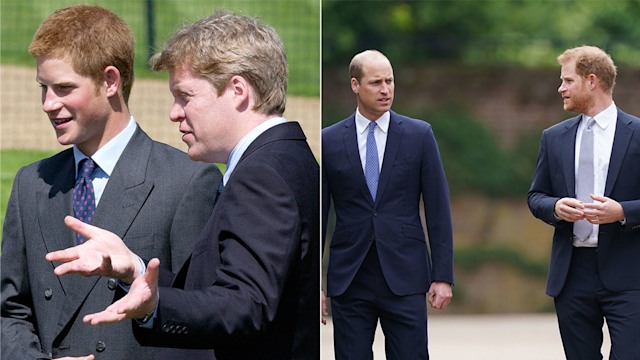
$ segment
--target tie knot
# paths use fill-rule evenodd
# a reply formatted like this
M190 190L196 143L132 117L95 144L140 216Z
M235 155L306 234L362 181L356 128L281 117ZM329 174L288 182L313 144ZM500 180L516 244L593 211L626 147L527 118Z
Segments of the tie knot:
M377 125L378 124L374 121L371 121L369 125L369 132L373 132L375 128Z
M587 130L591 130L595 123L595 118L587 118L586 121L586 125L585 129Z
M95 162L90 158L83 158L79 163L78 178L83 177L90 177L92 175L96 168Z

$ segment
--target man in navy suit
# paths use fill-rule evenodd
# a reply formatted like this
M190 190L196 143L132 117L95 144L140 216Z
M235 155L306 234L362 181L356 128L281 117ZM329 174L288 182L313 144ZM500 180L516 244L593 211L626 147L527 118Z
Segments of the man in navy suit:
M319 168L299 124L284 120L288 71L284 45L273 28L250 17L218 12L178 30L169 40L166 47L150 61L154 69L169 72L174 103L170 113L171 120L179 124L190 158L207 162L225 162L227 166L223 179L224 187L189 259L175 276L166 272L158 274L159 259L151 259L144 270L138 258L113 234L70 218L65 219L70 228L90 239L82 245L46 255L48 259L65 262L56 268L55 273L108 274L132 285L128 294L101 312L85 316L84 321L95 325L133 319L135 337L144 345L174 348L158 350L158 356L166 359L319 359L318 295L319 279Z
M379 51L369 50L355 55L350 64L351 86L357 101L356 113L322 131L323 215L323 235L324 239L331 200L335 208L336 224L330 246L327 279L327 293L332 302L335 353L337 359L372 359L372 345L378 318L386 337L386 354L388 359L427 359L427 307L424 294L433 308L444 309L451 300L453 279L452 226L448 188L438 149L431 126L425 122L400 115L390 110L394 93L393 69L388 59ZM429 242L425 240L420 214L420 198L423 198ZM326 301L322 292L322 312L326 315Z
M528 204L534 216L555 227L546 293L554 298L561 336L567 359L601 359L602 334L603 320L607 320L612 344L610 359L640 359L640 167L640 119L625 113L616 107L612 97L617 71L610 56L597 47L584 46L566 50L558 58L561 68L561 84L558 91L563 97L564 110L581 114L553 126L543 131L536 169L528 197Z

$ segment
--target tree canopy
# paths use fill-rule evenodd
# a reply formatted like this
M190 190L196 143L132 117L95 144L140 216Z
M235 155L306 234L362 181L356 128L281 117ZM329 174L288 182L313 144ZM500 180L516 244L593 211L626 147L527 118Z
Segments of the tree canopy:
M556 66L556 56L567 48L588 44L600 47L610 53L618 65L638 67L640 56L640 21L636 20L640 12L640 0L441 0L419 1L354 1L324 0L322 13L323 23L323 63L328 65L343 64L357 52L370 48L380 49L398 64L452 62L473 65L507 65L533 67Z

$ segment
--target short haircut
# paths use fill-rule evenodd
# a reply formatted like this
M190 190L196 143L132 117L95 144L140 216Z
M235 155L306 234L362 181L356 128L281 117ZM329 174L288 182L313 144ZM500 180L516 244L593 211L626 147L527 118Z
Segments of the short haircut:
M124 101L128 101L134 77L134 38L130 27L119 17L110 11L100 7L91 5L78 5L59 10L50 15L41 25L35 34L29 48L30 54L35 58L48 55L70 61L75 72L83 76L90 77L98 86L104 79L104 69L108 66L114 66L120 71Z
M359 53L354 56L351 61L349 67L350 77L356 79L360 83L364 75L363 69L365 60L366 58L372 56L370 55L376 54L381 56L388 60L384 54L380 51L371 49L372 50L366 50Z
M224 90L229 80L236 75L242 76L254 89L254 111L267 115L282 115L285 111L288 75L287 60L283 43L273 28L252 17L232 14L225 11L217 11L212 15L188 25L174 33L169 39L164 49L151 58L150 63L153 70L173 72L184 65L195 74L208 79L220 95Z
M602 84L602 88L605 92L612 93L614 87L617 74L617 70L615 65L609 54L597 47L593 46L581 46L567 50L557 57L559 64L564 65L573 61L575 64L577 74L585 78L590 74L595 74Z

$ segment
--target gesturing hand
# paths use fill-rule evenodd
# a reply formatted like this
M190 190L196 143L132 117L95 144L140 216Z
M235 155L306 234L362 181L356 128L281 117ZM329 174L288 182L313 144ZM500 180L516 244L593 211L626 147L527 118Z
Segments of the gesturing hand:
M157 305L159 297L158 290L159 259L155 258L148 263L145 273L134 280L127 295L112 304L103 311L98 313L86 315L83 319L84 322L93 325L115 323L127 319L138 319L143 318L154 311Z
M73 231L82 235L87 239L83 244L62 250L51 252L46 255L46 260L60 262L61 264L55 268L54 273L58 276L71 273L75 273L85 276L99 275L117 278L129 284L139 275L141 268L137 255L130 251L118 236L110 232L85 223L68 215L64 220L65 224Z

